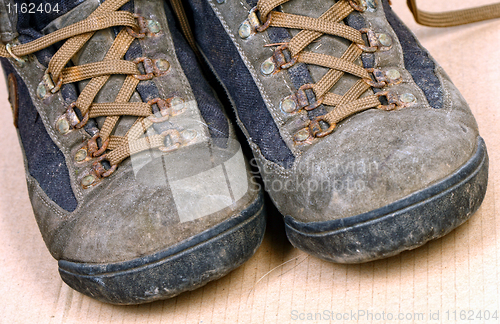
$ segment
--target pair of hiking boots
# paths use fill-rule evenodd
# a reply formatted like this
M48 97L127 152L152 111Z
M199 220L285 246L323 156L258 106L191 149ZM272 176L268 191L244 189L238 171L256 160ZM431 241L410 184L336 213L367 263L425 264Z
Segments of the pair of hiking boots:
M59 265L60 276L71 288L102 301L115 304L137 304L172 297L220 278L249 259L262 241L266 223L262 184L279 211L284 215L287 236L294 246L324 260L343 263L364 262L394 255L442 236L467 220L479 207L486 192L488 165L487 151L469 107L440 66L428 54L390 8L388 0L305 1L301 0L194 0L165 2L161 0L67 0L51 3L35 1L34 12L11 0L0 0L1 60L9 88L9 98L24 155L29 195L44 242ZM229 98L237 122L249 142L259 174L252 172L228 116L217 96ZM215 94L204 75L215 78L226 92ZM410 0L416 19L433 21L433 16L418 10ZM210 67L211 73L203 74L201 65Z

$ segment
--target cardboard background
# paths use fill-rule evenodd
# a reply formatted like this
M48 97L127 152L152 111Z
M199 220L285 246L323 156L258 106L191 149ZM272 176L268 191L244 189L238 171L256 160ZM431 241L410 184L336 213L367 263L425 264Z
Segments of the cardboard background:
M500 224L495 206L500 200L498 194L500 111L500 62L499 58L500 20L478 23L467 26L439 29L417 26L402 0L393 0L395 10L447 72L470 104L486 142L490 158L490 174L487 194L482 207L470 221L442 239L392 258L360 265L338 265L321 261L293 248L287 241L280 223L272 219L263 244L251 260L231 274L196 291L185 293L173 299L139 306L112 306L95 301L72 290L62 283L57 271L57 263L46 250L32 213L26 188L22 158L8 103L4 79L0 77L0 117L3 125L0 140L0 295L0 323L274 323L305 322L292 320L292 311L299 313L314 313L326 310L343 313L372 312L374 320L348 318L345 323L387 322L376 318L388 313L413 317L400 323L428 323L453 322L454 311L459 320L461 310L478 312L487 310L500 316L498 250ZM493 3L495 0L455 0L443 1L419 0L422 10L446 10L463 8L472 5ZM493 323L498 321L475 318L474 323ZM430 320L429 311L435 315L439 310L439 320ZM424 320L414 320L416 313L424 313Z

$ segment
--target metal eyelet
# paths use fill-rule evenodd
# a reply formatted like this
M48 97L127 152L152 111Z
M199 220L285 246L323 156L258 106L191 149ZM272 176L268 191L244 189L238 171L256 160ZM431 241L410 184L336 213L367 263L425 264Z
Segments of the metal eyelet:
M171 116L171 109L167 101L163 99L159 98L155 98L153 99L148 101L148 104L152 106L152 105L156 104L158 107L161 117L156 117L154 114L148 117L149 120L154 123L161 123L167 121Z
M101 156L93 163L92 169L96 172L96 175L100 178L105 178L110 176L117 169L117 165L111 165L111 169L106 170L102 164L102 161L106 160L109 162L109 160L107 160L107 155L106 154Z
M373 68L367 68L366 70L374 75L375 81L371 79L363 79L363 81L372 87L377 88L383 88L387 86L392 86L400 83L403 81L401 75L399 71L395 69L390 69L385 72L379 69Z
M294 93L284 99L290 100L294 102L295 106L294 111L298 111L302 109L309 111L317 108L322 104L324 100L324 96L317 98L315 102L310 102L306 92L306 90L314 90L314 84L304 84Z
M376 93L378 94L375 95L380 98L380 97L384 97L387 99L388 105L386 105L380 104L380 105L376 107L381 110L387 111L391 111L397 109L405 107L404 103L399 99L399 97L395 92L391 91L384 91Z
M253 29L257 32L262 32L266 30L270 25L272 20L272 14L270 14L266 17L266 21L262 24L261 20L258 17L256 12L258 11L257 7L253 7L250 11L249 13L248 20Z
M309 126L310 131L312 136L317 138L321 138L326 136L332 133L336 127L336 125L337 124L328 122L325 118L325 116L319 116L312 120ZM320 123L321 122L322 122L328 125L328 127L325 131Z
M367 35L369 46L362 44L356 44L359 48L365 52L369 53L373 53L379 51L389 51L392 47L392 39L389 35L382 33L376 34L372 29L368 28L364 28L360 30L360 32Z
M162 59L152 59L145 57L140 57L133 60L133 63L138 64L142 63L144 68L145 74L134 75L135 78L142 81L150 80L154 77L158 77L166 75L170 69L170 65L165 69L160 69L157 63L162 61Z
M141 16L137 14L134 14L134 17L137 19L138 23L138 27L137 31L127 26L126 29L129 34L133 37L136 38L141 39L145 38L145 37L148 32L147 24L145 19Z
M294 134L293 139L295 144L298 145L310 144L313 142L314 138L311 134L309 127L306 127L299 130Z
M12 50L12 48L17 46L11 43L9 43L5 45L5 48L6 50L16 62L16 66L17 65L20 67L24 67L27 61L27 57L20 57L14 54Z
M358 2L360 3L361 4L356 3L359 1L358 0L349 0L349 3L351 7L355 10L359 12L365 12L367 10L367 6L361 1Z
M265 23L263 25L257 15L257 7L253 7L249 12L248 17L240 25L238 31L240 38L245 39L249 38L249 37L258 32L262 32L266 30L270 26L272 18L272 16L270 13L268 16Z
M109 161L106 154L96 159L93 163L92 166L86 175L82 178L81 182L83 189L87 189L98 184L102 178L106 178L112 175L117 169L117 165L112 165L110 169L106 169L102 163L105 160Z
M272 56L272 58L275 64L280 70L283 69L287 69L291 67L297 63L298 61L299 55L294 55L290 61L286 61L286 57L283 51L285 50L289 50L289 43L285 43L276 48Z
M169 136L171 143L169 146L165 146L159 147L159 150L166 153L169 152L176 150L181 146L182 142L182 137L179 131L174 129L170 129L161 133L161 136L164 136L166 141L167 136L168 138Z
M79 119L74 109L76 106L76 102L72 102L68 107L65 113L57 119L56 124L56 129L63 135L68 133L74 129L79 129L85 126L89 119L89 114L88 112L84 115L82 120Z
M88 155L94 157L98 157L105 153L109 144L110 138L109 140L109 136L105 141L102 142L101 148L99 148L97 141L100 137L100 133L95 134L90 140L89 138L87 146Z
M353 9L360 12L364 12L368 11L369 12L375 12L377 8L377 6L375 0L362 0L356 1L350 0L349 3Z
M63 82L61 73L58 77L57 82L54 82L50 72L47 69L44 74L42 81L42 82L50 92L54 94L54 93L58 92L61 89Z
M303 92L306 99L307 99L308 105L302 108L308 111L315 109L320 106L323 102L324 100L324 96L317 98L316 97L316 101L310 104L307 98L307 93L306 95L305 90L314 90L314 84L308 83L310 84L305 84L300 87L298 92L296 93L298 94Z

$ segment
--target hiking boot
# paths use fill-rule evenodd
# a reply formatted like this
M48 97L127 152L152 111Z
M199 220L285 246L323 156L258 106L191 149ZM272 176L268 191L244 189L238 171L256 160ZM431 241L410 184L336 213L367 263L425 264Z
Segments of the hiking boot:
M442 236L466 221L480 206L486 191L488 167L486 148L470 109L447 75L393 12L387 0L345 0L331 1L279 0L243 1L187 0L186 15L192 18L193 33L199 48L225 89L235 109L239 124L248 139L267 191L280 212L284 215L287 235L293 245L321 259L342 263L364 262L394 255Z
M34 15L21 10L2 21L0 56L9 87L9 97L24 154L29 195L42 236L53 257L57 259L61 277L71 288L102 301L115 304L138 304L171 297L199 287L226 274L251 257L261 242L265 227L262 195L252 178L233 130L211 88L203 78L194 54L177 28L171 12L162 1L92 0L45 3ZM17 9L4 0L2 12Z

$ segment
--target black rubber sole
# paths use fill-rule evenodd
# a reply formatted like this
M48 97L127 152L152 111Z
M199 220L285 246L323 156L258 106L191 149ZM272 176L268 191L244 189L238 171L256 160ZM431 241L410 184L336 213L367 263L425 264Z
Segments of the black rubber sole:
M265 232L266 220L262 194L259 194L258 198L248 207L239 214L214 227L162 252L121 263L105 264L93 264L77 263L59 260L59 271L62 278L70 287L88 296L107 303L124 305L131 304L140 304L173 297L185 291L193 290L221 277L238 267L252 256L261 243Z
M482 203L486 191L488 174L488 157L484 141L479 137L476 153L469 161L454 173L438 183L398 201L379 209L355 216L326 222L304 223L296 221L290 216L285 216L285 225L288 238L294 246L310 254L322 259L339 263L362 263L395 255L405 250L413 249L422 245L429 241L443 236L469 219Z

